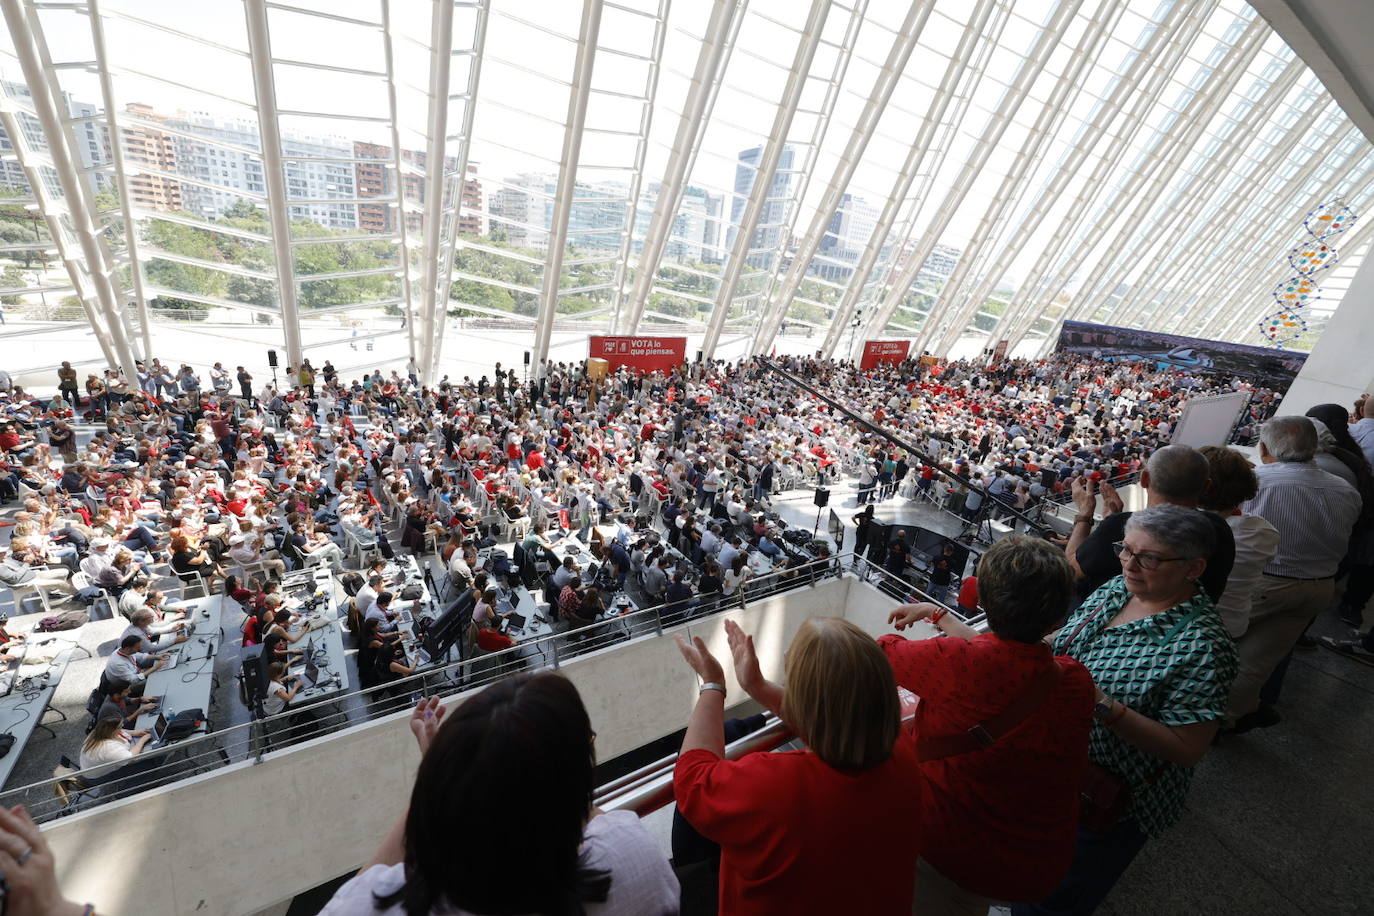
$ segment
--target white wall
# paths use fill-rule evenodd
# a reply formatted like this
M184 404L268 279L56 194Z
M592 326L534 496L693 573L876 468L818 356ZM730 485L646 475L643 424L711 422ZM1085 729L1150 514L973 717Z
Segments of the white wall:
M1358 396L1374 388L1374 371L1370 362L1370 345L1374 338L1374 261L1374 251L1364 259L1335 312L1280 406L1279 415L1301 415L1317 404L1334 403L1349 407Z
M71 897L96 903L101 914L237 914L254 912L347 872L366 860L407 804L418 755L402 713L267 756L260 765L241 764L51 823L45 832L57 855L62 886ZM887 631L886 614L894 602L869 586L842 579L791 592L675 630L570 661L561 669L579 688L598 731L598 751L606 760L684 727L696 699L696 681L681 658L670 634L687 630L702 637L723 661L728 658L723 622L733 618L754 635L765 676L780 677L784 650L803 621L814 616L848 616L875 636ZM732 675L728 675L732 705L740 696Z

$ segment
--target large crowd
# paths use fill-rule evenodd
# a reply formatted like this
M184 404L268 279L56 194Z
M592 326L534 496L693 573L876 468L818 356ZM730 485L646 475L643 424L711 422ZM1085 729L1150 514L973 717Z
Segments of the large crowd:
M188 584L242 598L251 639L287 638L274 580L308 563L360 566L365 553L409 550L442 555L451 579L491 606L476 551L488 537L538 549L550 528L595 537L597 523L613 521L618 534L602 546L613 578L631 575L645 602L687 603L747 584L746 552L777 547L770 502L777 492L853 478L859 501L931 497L955 513L1026 512L1058 494L1079 509L1068 539L1001 538L965 577L990 630L979 634L939 603L902 604L890 616L897 630L925 620L949 639L872 638L837 618L809 621L789 649L783 685L762 678L749 635L727 624L738 683L805 740L808 750L724 760L724 738L745 726L724 719L724 671L700 640L680 647L702 684L674 775L683 835L673 865L696 865L717 888L722 912L862 911L971 913L1009 902L1016 913L1091 913L1142 847L1181 817L1193 770L1219 735L1275 726L1286 663L1314 617L1331 604L1354 626L1374 586L1374 402L1269 419L1278 395L1256 389L1246 423L1259 430L1259 467L1232 449L1167 444L1188 398L1248 386L1170 369L1060 357L1046 360L877 367L792 358L777 360L843 405L844 412L802 392L762 361L687 364L670 373L617 373L598 383L567 363L536 366L532 380L497 365L491 375L421 386L413 366L344 382L330 364L292 368L280 389L216 364L205 386L190 367L149 366L132 385L113 371L86 379L84 400L66 364L52 399L12 390L2 402L3 498L22 500L0 568L0 585L60 606L103 601L130 621L99 687L107 695L82 764L108 764L138 754L137 687L180 633L165 596ZM412 721L423 755L411 806L368 864L325 912L676 912L679 880L631 814L592 812L594 728L573 686L553 673L508 677L452 710L424 701ZM0 817L0 867L51 867L41 842L20 819ZM551 603L567 626L583 625L595 586L560 568ZM371 577L354 605L363 650L389 613ZM516 798L489 791L503 774L535 758L549 775ZM1110 480L1138 472L1149 508L1125 513ZM646 534L657 524L696 573L685 583ZM922 698L904 737L897 686ZM538 852L507 868L485 851L534 848ZM1374 647L1355 635L1329 647L1362 658ZM280 682L268 712L289 709L293 689ZM891 430L910 451L854 418ZM399 521L399 545L391 545L386 522Z

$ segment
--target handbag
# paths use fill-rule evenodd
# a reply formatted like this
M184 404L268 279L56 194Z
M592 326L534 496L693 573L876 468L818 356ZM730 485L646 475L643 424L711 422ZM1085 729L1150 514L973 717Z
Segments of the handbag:
M1084 779L1080 791L1079 826L1091 832L1104 833L1117 823L1130 807L1133 795L1130 785L1121 777L1109 769L1089 760L1084 775ZM1066 651L1076 640L1082 631L1095 617L1095 613L1085 617L1075 629L1065 644ZM1161 763L1144 781L1142 788L1148 788L1162 775L1169 765L1167 761Z
M1058 682L1062 672L1059 662L1054 659L1024 693L997 714L961 733L947 736L919 739L917 743L918 758L922 763L966 753L990 746L1025 722L1046 700Z

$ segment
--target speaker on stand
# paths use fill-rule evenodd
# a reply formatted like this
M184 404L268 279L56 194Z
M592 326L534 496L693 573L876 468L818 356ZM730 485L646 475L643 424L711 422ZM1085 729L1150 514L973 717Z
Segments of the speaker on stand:
M278 389L277 371L278 361L277 352L273 349L268 349L268 363L272 370L273 382L274 391Z
M822 513L824 509L828 504L830 489L823 487L818 487L814 490L813 497L813 502L818 510L815 524L813 527L813 540L816 538L818 531Z

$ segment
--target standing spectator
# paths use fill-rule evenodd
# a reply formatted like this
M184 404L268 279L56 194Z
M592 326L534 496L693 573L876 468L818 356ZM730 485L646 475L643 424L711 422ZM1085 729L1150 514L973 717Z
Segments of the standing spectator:
M927 837L921 818L922 779L909 741L899 741L899 706L892 668L872 639L851 622L836 618L812 618L803 624L785 656L785 688L763 678L751 639L730 623L727 628L737 678L752 698L784 719L805 742L806 750L749 754L737 760L724 759L724 671L701 639L676 638L683 656L702 682L675 769L674 789L681 814L702 836L720 845L719 913L800 913L910 914L918 848Z
M1219 446L1204 446L1200 450L1209 462L1210 480L1201 502L1202 507L1218 514L1226 520L1233 533L1236 555L1223 598L1216 605L1216 609L1233 638L1239 639L1248 629L1252 602L1261 585L1263 569L1272 561L1279 542L1279 531L1261 516L1242 512L1242 505L1256 496L1259 484L1250 462L1239 451Z
M1011 535L996 542L979 561L990 633L979 634L940 606L928 603L905 605L894 610L888 620L901 630L922 619L953 638L908 640L891 634L877 640L893 667L898 684L921 697L915 716L920 768L928 786L921 823L927 837L916 881L915 913L986 913L993 901L1035 901L1052 892L1071 865L1077 836L1078 797L1084 782L1095 688L1082 664L1067 657L1055 658L1042 639L1059 626L1074 594L1073 573L1061 551L1043 540ZM980 726L993 740L982 747L968 732Z
M1129 793L1129 805L1120 813L1103 810L1088 800L1091 829L1080 825L1073 863L1059 887L1040 903L1012 906L1013 916L1092 913L1150 838L1160 836L1181 817L1191 782L1192 768L1205 756L1225 715L1226 701L1236 669L1236 649L1201 582L1217 535L1210 521L1194 509L1163 505L1135 512L1126 523L1123 539L1114 546L1121 559L1122 573L1093 592L1068 619L1052 644L1056 655L1069 655L1087 667L1096 685L1095 726L1090 733L1089 758L1103 779L1113 781Z
M241 398L253 404L252 386L253 376L242 366L238 366L236 370L236 378L240 388Z
M78 384L77 373L69 361L63 361L58 371L59 385L59 390L63 399L67 401L74 411L78 406Z
M1271 725L1279 720L1271 704L1261 705L1261 689L1312 620L1334 598L1335 576L1362 508L1360 494L1346 481L1317 467L1313 459L1318 446L1316 429L1307 417L1275 417L1262 426L1259 450L1262 465L1256 469L1259 493L1244 506L1245 511L1262 516L1280 532L1277 552L1263 570L1262 582L1252 605L1249 628L1238 642L1240 666L1230 698L1228 720L1238 727ZM1278 684L1266 689L1276 695Z

